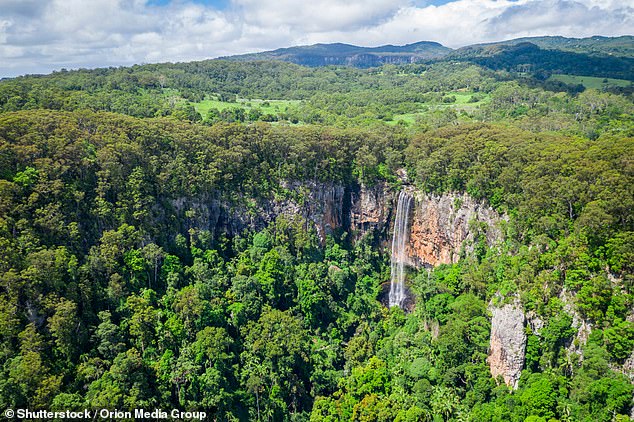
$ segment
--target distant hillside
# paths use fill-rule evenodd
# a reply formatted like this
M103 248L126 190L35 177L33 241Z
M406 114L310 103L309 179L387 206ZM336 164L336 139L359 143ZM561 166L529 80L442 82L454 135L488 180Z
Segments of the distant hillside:
M277 60L313 67L333 65L340 65L364 68L380 66L384 64L404 64L422 62L454 60L470 62L495 70L503 70L531 74L544 79L553 74L564 74L630 80L634 80L634 36L609 37L569 38L558 36L521 38L485 44L477 44L453 50L438 43L426 41L401 46L387 45L376 47L363 47L340 43L298 46L257 53L225 57L220 59L235 61Z
M376 47L363 47L340 43L326 44L318 44L307 46L299 46L279 49L265 52L225 57L220 59L240 61L267 60L279 60L312 67L331 65L345 65L364 68L378 66L385 64L403 64L443 58L453 50L435 42L424 41L402 46L387 45Z
M564 74L634 80L634 57L624 57L576 52L559 49L543 48L532 42L514 40L500 43L469 46L454 51L445 57L449 60L468 61L495 70L502 70L532 74L537 76L546 77L552 74ZM554 47L557 43L550 39L550 45ZM538 42L546 43L540 38Z
M504 41L485 44L474 45L457 50L459 52L464 49L485 49L496 46L507 45L514 45L527 42L534 44L543 49L556 50L586 54L594 56L617 56L634 58L634 36L626 36L612 37L596 36L585 38L570 38L559 36L544 36L542 37L527 37Z

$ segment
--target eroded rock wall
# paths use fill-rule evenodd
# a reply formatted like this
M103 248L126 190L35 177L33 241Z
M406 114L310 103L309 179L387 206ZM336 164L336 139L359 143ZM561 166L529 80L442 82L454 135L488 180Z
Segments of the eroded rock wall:
M251 199L229 203L214 198L178 199L171 202L176 213L187 214L191 227L205 228L213 232L225 232L232 235L241 233L244 229L261 230L272 222L280 215L301 216L311 223L323 243L327 235L338 229L349 231L357 238L369 232L376 232L383 246L389 245L398 194L384 182L372 186L309 182L290 182L283 185L286 194L275 197ZM407 248L410 264L415 267L432 266L457 262L461 255L471 253L478 236L485 236L489 247L501 238L499 223L502 219L495 211L481 202L476 201L466 194L450 193L439 195L428 195L408 185L405 189L415 198L410 225L410 241Z
M575 354L579 362L583 361L583 350L589 338L593 328L591 322L585 319L577 312L575 304L576 300L575 294L570 292L565 288L563 288L559 295L559 298L563 304L563 311L572 317L572 327L577 330L577 331L574 337L566 346L566 352L570 355Z
M413 191L416 201L413 212L410 237L409 254L412 265L419 267L454 263L458 261L462 253L467 254L472 253L478 236L484 236L488 245L491 246L501 238L499 223L502 219L493 209L481 202L476 201L466 194L450 193L439 195L431 195Z
M524 366L526 345L525 322L525 316L524 311L518 299L514 299L511 303L506 303L500 306L491 304L489 308L492 314L490 348L488 359L491 373L494 378L501 376L506 384L513 389L517 388L521 372Z
M375 230L385 234L385 230L390 227L390 220L395 212L396 200L398 196L398 192L392 192L384 182L370 187L362 185L351 192L350 223L350 228L358 237L370 231Z
M335 230L349 225L349 191L345 185L333 183L294 182L283 185L286 194L277 197L261 198L246 198L230 201L209 197L187 198L178 198L171 201L172 212L180 216L180 220L187 221L188 227L182 228L184 232L191 227L207 230L213 233L226 233L231 236L242 233L245 229L260 230L268 226L280 215L291 217L300 216L310 222L315 229L321 241L325 241L325 236Z

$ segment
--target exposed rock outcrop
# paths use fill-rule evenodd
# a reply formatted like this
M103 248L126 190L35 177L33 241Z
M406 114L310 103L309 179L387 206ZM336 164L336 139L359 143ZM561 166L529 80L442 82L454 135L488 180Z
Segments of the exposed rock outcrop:
M183 214L191 227L232 235L239 234L246 228L254 230L260 230L266 227L280 215L292 216L300 216L311 222L321 241L325 241L325 236L335 230L349 225L349 192L344 185L332 183L307 183L292 182L282 186L286 191L283 197L251 199L243 201L224 201L214 198L179 198L171 201L174 213Z
M500 307L491 304L489 308L492 313L490 349L487 360L489 364L491 373L494 379L501 375L507 385L515 390L518 386L519 378L524 365L526 344L526 335L524 329L525 320L524 311L518 299L515 299L514 302L505 304Z
M630 379L634 384L634 349L626 361L625 361L623 365L623 371Z
M576 329L577 331L572 341L566 346L566 350L569 355L573 354L577 355L579 363L583 361L583 348L587 342L592 330L592 324L588 321L582 318L577 311L575 307L575 296L564 287L559 295L559 299L563 302L563 310L572 317L572 327Z
M544 326L544 322L542 319L535 311L531 310L526 313L526 320L527 324L530 328L532 333L539 336Z
M474 200L468 194L449 193L438 196L414 192L416 200L411 227L409 254L412 265L419 267L454 263L458 261L463 250L466 254L473 252L475 242L478 236L484 236L488 245L492 245L501 238L501 233L497 223L502 219L492 208Z
M396 195L390 192L388 187L384 182L371 187L361 185L358 190L351 192L351 202L350 217L351 229L358 233L362 234L370 230L383 230L388 225L391 214L392 203Z
M384 182L371 186L313 182L288 182L283 185L284 194L274 197L227 202L216 198L181 198L171 201L175 214L185 214L189 227L183 228L184 232L191 227L209 230L213 233L239 234L247 227L253 230L259 230L267 226L280 215L301 216L313 225L322 243L327 235L338 229L349 231L358 237L370 232L376 232L385 246L391 237L390 227L393 222L398 194ZM417 267L432 266L457 262L462 253L467 254L471 253L479 236L484 236L489 247L502 237L497 223L502 219L494 210L482 203L474 200L466 194L450 193L439 195L427 195L408 185L407 190L415 199L411 220L410 242L407 248L410 265Z
M462 254L471 254L479 237L483 236L488 246L492 246L503 237L498 223L504 218L486 204L475 200L465 193L447 193L440 195L425 194L411 187L404 188L415 198L411 220L410 240L407 248L410 265L416 267L431 267L441 264L448 264L457 262ZM391 191L385 183L370 187L362 186L357 190L351 192L350 228L359 235L371 230L379 230L388 238L388 230L393 221L398 193Z

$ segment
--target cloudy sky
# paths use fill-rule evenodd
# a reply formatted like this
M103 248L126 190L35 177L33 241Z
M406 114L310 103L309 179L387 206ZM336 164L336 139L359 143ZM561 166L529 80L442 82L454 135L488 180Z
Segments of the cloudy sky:
M318 42L343 42L367 46L408 43L426 40L437 41L450 47L526 36L545 35L579 36L632 34L634 26L634 0L0 0L0 78L29 73L44 73L63 68L95 67L171 61L188 61Z

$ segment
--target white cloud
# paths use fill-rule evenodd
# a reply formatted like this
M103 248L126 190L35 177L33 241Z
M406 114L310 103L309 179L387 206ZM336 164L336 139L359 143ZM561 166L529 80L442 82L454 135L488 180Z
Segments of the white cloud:
M634 27L634 9L630 1L612 5L610 1L601 3L591 0L587 1L557 0L546 0L538 2L532 2L519 6L513 6L507 9L500 15L487 22L487 29L490 34L503 37L516 36L546 35L552 33L568 36L582 37L600 34L625 34Z
M381 0L326 0L310 1L284 0L269 1L255 0L235 0L234 4L238 7L246 24L269 27L286 26L305 32L321 32L337 30L350 31L366 26L374 25L391 17L403 7L407 5L407 1Z
M402 44L425 40L437 41L452 47L523 36L544 35L586 36L593 35L619 35L630 33L634 25L634 0L458 0L439 6L413 0L313 0L309 2L297 0L233 0L223 11L187 0L175 0L168 6L150 6L143 0L0 0L0 77L33 72L46 72L63 67L69 68L126 65L133 63L194 60L317 42L345 42L363 45Z
M383 43L385 39L391 39L393 43L408 43L426 40L437 41L449 46L456 47L486 40L484 32L484 23L489 19L499 15L513 5L525 3L526 0L515 1L501 0L459 0L440 6L419 7L411 6L403 8L390 20L381 24L363 30L354 35L354 41L363 43L364 38L370 40L374 44Z

